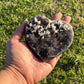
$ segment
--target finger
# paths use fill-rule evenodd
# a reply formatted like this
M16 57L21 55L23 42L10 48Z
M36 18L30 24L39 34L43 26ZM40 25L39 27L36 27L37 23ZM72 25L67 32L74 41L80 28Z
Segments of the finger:
M12 37L13 38L15 38L17 40L21 40L22 36L23 37L25 26L28 21L27 18L15 31Z
M36 78L36 82L43 79L45 77L51 72L59 59L61 55L53 59L47 63L44 62L40 63L42 62L35 63L38 65L36 65L38 69L38 72L39 76L38 77L39 79Z
M62 15L61 13L58 13L54 15L51 19L52 20L57 20L61 19Z
M48 62L51 66L53 70L53 68L54 68L59 59L60 59L61 55L60 55Z
M68 23L70 23L71 19L71 17L69 16L67 16L62 19Z

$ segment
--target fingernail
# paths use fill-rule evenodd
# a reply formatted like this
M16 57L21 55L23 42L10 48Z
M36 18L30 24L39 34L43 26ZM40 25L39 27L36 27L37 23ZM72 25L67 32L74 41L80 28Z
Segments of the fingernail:
M63 20L64 20L69 23L70 23L71 19L71 17L70 16L66 16Z
M57 13L61 16L62 16L62 13L61 12Z
M51 18L54 19L58 20L62 17L62 13L57 13Z
M26 18L22 24L29 22L28 21Z
M55 57L54 59L56 60L58 58Z
M58 12L60 13L56 13L55 16L62 16L62 13Z
M25 21L28 21L26 18Z
M71 19L71 17L69 16L67 16L65 17Z

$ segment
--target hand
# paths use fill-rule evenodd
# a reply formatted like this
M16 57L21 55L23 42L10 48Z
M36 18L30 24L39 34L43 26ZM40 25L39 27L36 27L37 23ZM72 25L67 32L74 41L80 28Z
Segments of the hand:
M22 38L24 34L24 30L25 26L28 21L26 19L15 31L11 39L8 41L7 46L7 50L6 63L7 67L6 68L10 67L8 68L11 70L15 70L16 72L17 74L17 72L21 74L21 75L25 80L28 84L32 84L36 83L36 82L41 80L49 74L53 69L60 57L60 56L57 57L46 63L44 62L39 62L33 55L27 47L25 43L26 42L21 41ZM54 15L51 19L54 20L59 20L62 16L62 14L60 13L58 13ZM71 20L72 19L68 16L63 19L63 20L67 22L68 24Z

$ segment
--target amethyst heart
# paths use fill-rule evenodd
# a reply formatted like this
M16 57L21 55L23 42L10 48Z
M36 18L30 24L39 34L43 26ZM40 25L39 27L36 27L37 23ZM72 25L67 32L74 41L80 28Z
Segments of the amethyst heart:
M25 37L26 43L27 45L30 49L35 55L36 57L42 61L48 62L48 61L57 56L61 54L66 50L69 48L72 43L74 35L73 29L72 26L64 21L60 20L51 20L43 16L37 16L33 17L31 20L30 19L26 25L25 32Z

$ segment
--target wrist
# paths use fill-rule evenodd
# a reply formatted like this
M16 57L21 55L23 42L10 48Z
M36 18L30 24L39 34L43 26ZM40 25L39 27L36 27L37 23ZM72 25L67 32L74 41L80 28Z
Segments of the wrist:
M27 84L27 83L23 75L18 71L17 72L17 68L16 70L15 68L11 66L7 66L5 69L0 72L0 81L1 83L0 84L6 84L4 83L9 84Z

